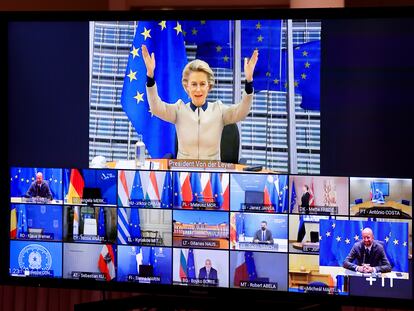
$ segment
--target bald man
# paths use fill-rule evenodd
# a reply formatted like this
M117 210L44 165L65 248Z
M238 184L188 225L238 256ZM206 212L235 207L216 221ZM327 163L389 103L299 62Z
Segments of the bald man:
M383 273L390 272L392 268L387 258L383 247L378 241L374 240L374 235L371 229L367 227L362 232L362 240L355 243L350 252L346 258L343 263L343 267L350 270L363 273L376 273L380 272Z
M217 274L217 270L213 268L212 269L212 264L210 259L206 259L205 262L205 266L200 269L199 272L199 279L203 279L216 280L218 279Z
M25 195L25 197L29 198L38 197L46 198L52 201L53 197L47 182L43 180L43 174L39 171L36 175L36 179L37 180L33 181Z

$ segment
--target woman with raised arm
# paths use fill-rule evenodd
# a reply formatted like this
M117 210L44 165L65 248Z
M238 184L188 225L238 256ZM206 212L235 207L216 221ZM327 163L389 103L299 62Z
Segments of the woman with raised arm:
M182 73L182 85L191 100L188 104L179 99L175 104L167 104L159 98L154 75L156 64L154 52L150 55L146 46L142 44L142 53L147 72L147 85L146 89L148 100L152 114L168 122L175 124L178 142L178 159L191 159L220 160L220 145L222 132L225 125L243 120L249 114L253 99L253 74L258 58L258 50L254 51L250 59L244 58L244 68L246 80L245 87L240 103L233 105L225 105L219 100L212 102L206 102L208 94L214 86L215 79L213 71L206 62L196 59L186 65Z

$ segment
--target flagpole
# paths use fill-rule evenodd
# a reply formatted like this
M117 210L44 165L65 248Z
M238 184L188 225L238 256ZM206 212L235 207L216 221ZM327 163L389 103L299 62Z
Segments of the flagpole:
M288 167L288 171L290 174L294 174L298 173L297 162L296 130L295 109L295 101L294 78L294 71L293 48L293 28L291 18L287 22L287 32L288 70L288 83L287 106L287 110L288 126L287 130L288 136L288 156L289 160Z
M241 101L241 92L240 94L241 86L241 71L240 67L241 55L241 20L234 20L234 34L233 65L233 72L234 82L233 93L234 103L237 103ZM241 158L242 146L241 131L241 127L240 122L237 122L237 126L240 134L239 143L239 159ZM229 28L230 26L232 24L229 24ZM231 34L231 30L229 33Z

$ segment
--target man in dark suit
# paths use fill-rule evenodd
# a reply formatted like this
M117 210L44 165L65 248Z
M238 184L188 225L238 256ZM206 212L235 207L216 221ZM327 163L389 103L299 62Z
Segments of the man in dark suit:
M37 180L33 181L25 195L26 198L39 197L46 198L52 201L53 197L47 182L43 180L43 174L39 171L36 175L36 179Z
M199 272L199 277L197 278L201 279L216 280L218 279L217 274L217 270L212 267L211 261L210 259L206 259L205 264L205 266L200 269Z
M267 228L267 223L266 221L262 221L261 224L261 229L257 230L255 234L253 240L254 243L264 243L273 244L274 242L272 235L272 232L268 229Z
M362 236L363 240L356 242L350 252L346 258L343 263L343 267L350 270L363 273L375 273L379 272L383 273L390 272L392 268L386 256L383 246L379 242L374 240L374 236L372 230L369 228L365 228L362 232Z
M305 214L309 214L310 198L309 187L308 185L304 185L303 188L303 193L301 199L301 205L300 205L304 211Z

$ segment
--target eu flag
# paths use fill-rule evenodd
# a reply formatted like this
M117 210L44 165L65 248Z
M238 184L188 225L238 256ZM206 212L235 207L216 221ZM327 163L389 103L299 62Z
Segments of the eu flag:
M212 193L214 198L214 202L217 204L217 208L220 209L221 208L224 201L223 197L223 193L222 186L220 178L220 173L213 172L211 173L211 177Z
M183 69L187 62L182 30L180 23L175 21L162 21L158 22L150 21L139 21L137 26L136 31L128 61L121 98L122 107L138 133L142 134L144 142L151 158L161 158L167 153L175 154L175 143L176 137L174 125L164 121L156 117L151 114L146 94L146 68L141 53L141 49L142 43L146 45L150 53L154 53L156 61L155 77L160 98L165 102L174 103L179 99L184 99L188 98L181 84L181 74ZM163 138L161 143L159 134L162 133Z
M249 280L250 281L254 281L257 279L257 275L253 253L252 251L246 251L245 254L245 261L246 263Z
M349 253L354 244L362 239L362 230L367 227L371 228L373 232L375 240L382 244L388 259L392 267L392 271L408 272L408 223L368 221L323 220L321 218L320 223L320 266L342 266L343 261Z
M140 218L139 214L139 210L135 208L131 208L130 215L129 230L130 236L132 240L141 238Z
M296 192L295 185L294 181L292 181L292 189L291 193L290 208L290 213L292 213L296 204L297 200L297 196Z
M263 90L280 90L281 65L281 20L243 20L241 23L241 41L242 53L241 66L244 67L244 58L250 58L254 50L258 48L259 54L259 58L254 71L254 88L255 92Z
M187 277L190 279L195 279L196 277L195 269L195 265L193 249L189 249L188 253L187 264Z
M172 171L173 177L173 207L176 208L181 208L183 199L182 200L181 186L179 172L174 171L173 173Z
M183 22L183 27L185 34L185 40L186 44L193 44L197 46L196 58L204 61L214 68L232 68L233 51L231 48L230 39L230 35L233 25L229 20L201 20L199 21L187 21Z
M300 106L302 109L309 110L320 111L320 77L321 47L320 39L295 46L293 55L294 59L294 81L295 93L302 95L302 101ZM282 82L283 84L281 90L286 90L287 86L287 73L286 69L287 65L286 51L284 50L282 62Z
M18 204L18 209L17 222L18 220L17 227L17 235L16 233L17 238L20 238L20 234L26 234L28 231L27 216L26 209L26 205L24 204L20 204L19 206Z
M98 225L98 236L101 237L105 238L106 234L105 221L105 214L104 209L103 207L99 207Z
M279 204L277 212L284 212L284 213L288 212L288 175L280 175L278 176L279 190L279 201L278 199Z
M171 172L166 172L164 181L163 188L161 196L161 208L172 208L172 203L173 205L172 198L172 183Z
M190 176L190 180L192 192L193 194L193 198L192 202L202 202L203 200L202 186L201 185L200 174L197 172L192 172Z
M130 200L134 202L139 201L144 199L142 184L139 171L135 171L135 174L133 183L132 187Z

